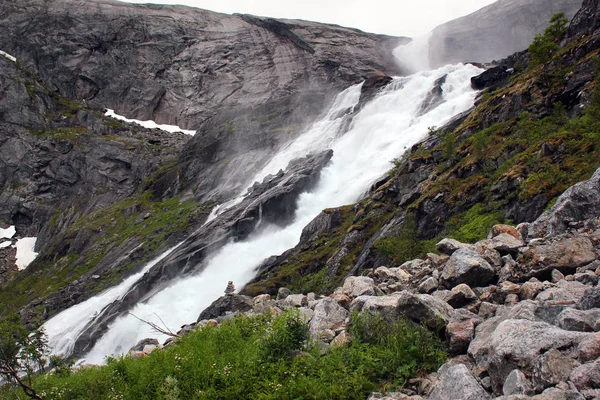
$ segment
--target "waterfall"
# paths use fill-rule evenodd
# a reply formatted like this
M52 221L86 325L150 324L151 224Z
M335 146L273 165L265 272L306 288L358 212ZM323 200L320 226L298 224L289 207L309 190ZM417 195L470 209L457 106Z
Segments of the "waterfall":
M156 258L151 261L139 272L125 279L122 283L103 292L83 302L69 308L60 313L45 323L43 327L49 339L48 343L54 354L65 356L71 355L75 341L93 317L109 304L126 294L129 289L148 271L156 264L167 256L181 244L180 242L178 245L169 249Z
M251 179L238 196L226 202L215 207L211 212L206 222L207 223L211 221L224 211L240 203L243 199L249 187L255 182L260 182L267 176L271 174L275 174L280 170L285 169L289 162L293 159L306 156L307 154L329 148L339 133L342 124L344 120L343 115L353 110L360 98L361 90L363 83L351 86L337 95L329 109L323 118L316 122L304 133L297 138L284 145L280 151Z
M482 71L471 65L455 65L396 79L356 114L349 130L340 137L335 129L330 131L331 112L304 134L273 158L272 168L279 169L292 154L303 155L312 150L331 148L335 151L331 163L322 172L319 183L312 191L301 194L293 223L284 227L268 226L242 242L230 243L214 254L201 274L187 277L175 282L145 302L135 306L131 313L143 319L156 320L155 316L159 315L168 327L176 329L183 324L195 321L200 312L222 294L229 280L233 280L239 289L254 276L256 266L267 257L281 253L297 244L303 227L324 209L339 206L357 201L376 179L390 169L390 161L424 138L430 126L442 126L455 115L469 109L473 104L475 93L470 87L470 78ZM96 344L86 358L86 362L102 363L107 355L124 353L140 339L157 336L155 332L132 316L126 315L114 321L107 332ZM436 80L446 75L442 103L420 116L421 105L430 93ZM275 172L266 167L264 171Z

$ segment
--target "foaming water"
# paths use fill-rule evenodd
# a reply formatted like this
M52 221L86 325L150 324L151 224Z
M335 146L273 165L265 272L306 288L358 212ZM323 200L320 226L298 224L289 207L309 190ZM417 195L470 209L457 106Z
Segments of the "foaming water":
M49 345L52 349L54 354L63 356L67 356L71 354L76 340L89 322L105 307L126 294L129 290L144 274L178 247L181 243L176 246L169 249L145 265L141 271L127 278L120 284L107 290L102 293L72 307L58 314L43 325L43 327L49 339Z
M167 326L173 329L196 320L199 313L222 294L229 280L233 280L238 287L242 287L254 276L257 265L268 256L281 253L297 244L304 226L324 209L339 206L357 201L376 179L391 168L390 161L424 138L430 126L441 126L455 115L468 109L473 105L475 93L470 87L470 78L482 71L471 65L455 65L396 79L356 115L349 131L339 137L339 130L326 131L334 113L330 113L324 119L314 125L315 132L308 131L312 138L300 138L285 148L257 176L267 170L272 173L285 166L290 158L331 147L335 151L330 165L323 169L319 183L311 192L302 194L299 199L294 221L286 227L270 226L242 242L230 243L215 254L201 274L179 280L144 303L136 306L131 312L138 317L158 322L155 316L159 315ZM140 339L158 336L152 329L128 314L116 320L87 356L85 362L102 363L107 355L124 353ZM448 75L443 88L443 103L425 114L419 116L422 103L439 77ZM301 139L304 144L293 145Z
M290 161L296 158L303 157L309 153L318 151L329 148L339 133L344 120L343 116L352 111L360 99L362 83L350 87L338 94L324 117L310 126L307 131L294 140L283 146L280 150L254 177L244 188L238 196L213 208L205 224L211 221L224 211L238 204L243 200L248 189L254 182L259 181L270 174L276 174L281 170L285 169Z
M419 71L424 71L429 70L430 66L429 59L429 42L432 34L431 32L419 37L413 38L411 42L406 45L397 47L393 52L399 66L409 73L415 73Z

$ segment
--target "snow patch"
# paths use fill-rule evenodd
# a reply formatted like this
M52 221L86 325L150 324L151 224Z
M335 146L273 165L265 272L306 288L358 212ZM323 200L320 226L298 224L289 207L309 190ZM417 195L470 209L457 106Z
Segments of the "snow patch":
M107 109L105 116L111 117L120 120L131 123L135 123L147 128L152 129L156 128L173 133L176 132L181 132L188 135L195 135L197 131L193 130L185 130L177 126L173 125L168 125L158 124L152 120L144 121L132 119L129 119L123 116L117 114L111 109Z
M5 248L11 246L11 242L9 241L4 242L0 243L0 249Z
M1 228L0 229L0 239L11 239L16 233L16 231L15 226L10 226L10 227L5 229Z
M5 57L6 58L14 62L16 62L16 57L13 56L1 50L0 51L0 55Z
M19 239L15 245L17 252L16 257L17 259L16 264L18 269L22 270L26 269L31 262L36 258L38 254L34 250L37 237L25 237L25 238Z

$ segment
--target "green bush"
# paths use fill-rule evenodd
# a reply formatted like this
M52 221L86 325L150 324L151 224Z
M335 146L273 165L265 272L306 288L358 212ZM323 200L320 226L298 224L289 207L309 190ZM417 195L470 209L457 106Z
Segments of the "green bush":
M331 347L324 354L321 348L306 341L307 328L297 311L289 311L280 316L237 317L216 327L205 327L179 340L174 344L143 359L122 358L110 359L107 366L84 368L68 376L55 374L39 376L34 383L45 399L81 400L90 399L98 400L129 399L141 400L210 399L365 399L370 392L395 389L419 372L433 371L445 360L444 343L434 334L407 321L399 321L385 330L379 331L376 340L368 341L362 333L352 344L342 347ZM360 326L372 326L378 323L355 318L353 324L354 332L361 332ZM18 399L17 395L0 389L0 397L11 400Z
M528 49L531 59L532 65L538 65L543 64L549 61L559 48L557 42L561 40L567 32L568 26L568 20L563 13L557 13L550 20L550 24L546 29L544 33L536 35L532 43Z

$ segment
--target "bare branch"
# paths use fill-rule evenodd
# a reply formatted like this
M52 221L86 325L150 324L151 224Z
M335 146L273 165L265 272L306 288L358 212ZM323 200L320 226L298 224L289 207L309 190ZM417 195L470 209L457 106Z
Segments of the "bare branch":
M179 337L179 335L170 330L158 315L157 316L165 326L164 328L155 323L143 319L137 316L132 313L127 314L131 315L140 321L148 325L156 332L172 337Z

